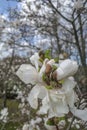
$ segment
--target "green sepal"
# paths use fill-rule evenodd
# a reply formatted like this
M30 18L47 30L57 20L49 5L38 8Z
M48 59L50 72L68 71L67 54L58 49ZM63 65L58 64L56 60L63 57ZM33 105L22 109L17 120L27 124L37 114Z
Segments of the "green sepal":
M60 83L63 84L64 82L64 80L57 81Z
M52 66L52 71L55 71L58 67L55 65Z
M46 81L47 77L46 78L45 72L42 76L42 80L45 81Z
M65 120L65 116L63 117L59 117L59 121L64 120Z
M49 85L50 86L46 86L47 89L53 89L53 87Z
M54 88L57 87L58 83L57 85L57 82L53 81L50 81L50 85Z
M54 121L50 119L48 119L48 122L47 120L46 124L51 126L55 125Z
M43 63L43 59L41 58L38 60L42 63Z
M59 62L59 58L57 57L54 58L54 59L57 64Z
M48 119L46 123L48 125L52 126L53 125L57 125L59 122L59 117L51 117L53 118Z

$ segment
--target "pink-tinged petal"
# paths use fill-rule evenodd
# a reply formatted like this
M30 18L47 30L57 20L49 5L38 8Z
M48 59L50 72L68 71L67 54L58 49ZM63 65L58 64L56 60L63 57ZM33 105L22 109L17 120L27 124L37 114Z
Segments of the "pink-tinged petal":
M22 64L16 73L16 75L26 84L30 84L28 83L35 84L38 82L39 78L38 72L37 71L34 67L29 64Z

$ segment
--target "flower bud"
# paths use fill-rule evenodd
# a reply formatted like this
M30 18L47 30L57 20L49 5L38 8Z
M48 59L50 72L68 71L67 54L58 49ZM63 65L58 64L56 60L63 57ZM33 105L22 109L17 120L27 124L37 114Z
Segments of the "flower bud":
M51 73L52 67L55 62L54 59L51 59L51 60L47 62L46 67L45 73L47 74Z
M55 80L57 80L57 74L56 70L55 70L52 75L52 79Z
M46 67L45 73L48 74L50 73L52 69L51 65L47 64Z

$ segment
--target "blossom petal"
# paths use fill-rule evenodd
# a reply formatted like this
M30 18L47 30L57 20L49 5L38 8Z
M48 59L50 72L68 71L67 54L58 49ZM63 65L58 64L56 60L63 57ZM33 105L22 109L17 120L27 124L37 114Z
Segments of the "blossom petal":
M42 101L42 105L39 111L40 114L47 114L48 112L48 115L50 118L56 116L60 117L61 116L62 116L67 113L68 113L69 109L68 110L68 106L65 100L65 96L64 95L59 93L60 94L56 93L57 92L53 90L49 91L51 90L48 90L46 95L44 99Z
M38 98L43 99L45 97L46 93L46 91L45 87L41 84L37 84L35 87L34 86L28 96L28 101L32 108L37 109L38 105Z
M48 61L47 57L44 61L39 73L40 77L43 77L41 76L45 73L46 65L47 60Z
M68 113L69 109L68 110L68 106L65 99L65 95L62 93L56 93L54 90L54 93L52 89L49 94L50 104L49 102L51 111L52 112L54 113L54 116L60 116L60 115Z
M72 109L71 110L71 111L73 114L74 115L82 120L87 121L87 108L83 110L77 109L78 108L74 108Z
M60 62L60 64L57 70L56 69L57 75L57 80L60 80L69 76L71 76L75 74L77 72L78 68L77 62L73 61L69 59L64 60L61 64Z
M63 84L63 89L68 92L69 91L73 89L76 85L76 81L75 83L74 79L70 79L73 77L68 77L70 78L66 78L63 83L62 86Z
M73 108L74 106L74 104L76 100L76 95L73 89L75 87L76 83L72 78L72 77L65 79L63 85L62 90L64 90L66 97L66 101L70 108Z
M67 103L71 109L72 107L73 109L74 105L75 101L76 103L76 95L73 89L72 91L71 91L66 94L66 99Z
M31 63L35 66L37 71L39 70L39 66L40 62L39 60L40 58L38 53L36 53L30 57L30 59Z
M39 79L38 80L39 77L37 72L35 68L29 64L22 64L16 73L16 74L24 83L29 84L27 83L36 84L37 83Z
M47 114L48 111L50 106L49 105L49 101L48 103L46 96L42 101L42 107L41 105L39 112L38 110L37 114Z

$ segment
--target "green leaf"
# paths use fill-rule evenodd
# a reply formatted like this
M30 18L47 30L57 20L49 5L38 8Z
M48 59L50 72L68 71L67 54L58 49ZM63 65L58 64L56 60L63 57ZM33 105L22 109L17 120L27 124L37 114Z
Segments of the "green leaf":
M45 58L51 59L51 50L46 50L45 53Z

